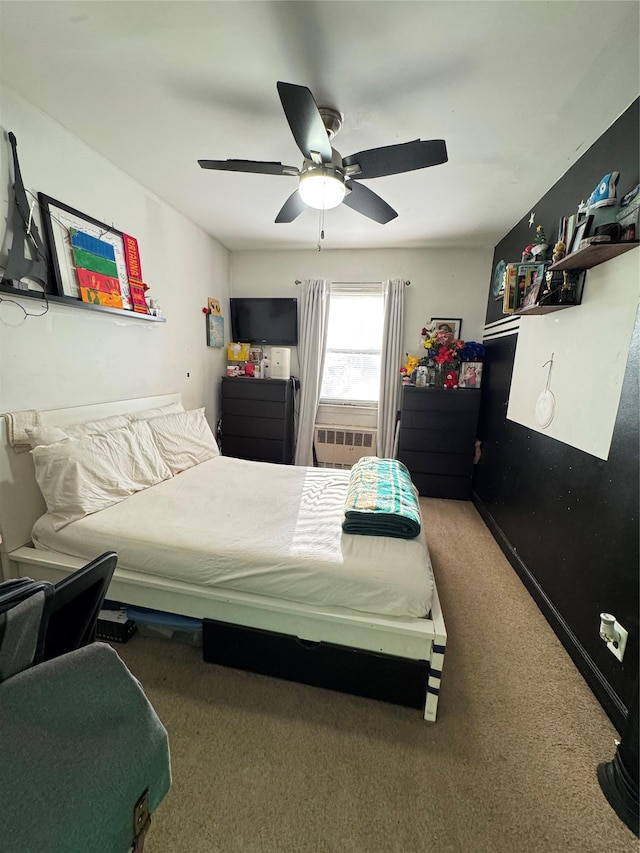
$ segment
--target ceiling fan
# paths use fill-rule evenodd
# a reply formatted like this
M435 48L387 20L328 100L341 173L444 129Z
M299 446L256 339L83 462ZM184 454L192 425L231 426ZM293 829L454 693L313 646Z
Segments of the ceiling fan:
M284 165L280 162L243 160L197 160L203 169L292 176L299 178L298 188L287 200L275 218L276 223L291 222L302 213L306 206L322 210L335 207L342 203L365 216L384 225L399 215L382 198L354 179L363 180L420 169L447 162L448 158L444 140L418 140L361 151L344 158L330 144L342 125L343 115L332 108L318 107L310 90L304 86L278 81L277 87L281 102L295 141L304 157L302 168Z

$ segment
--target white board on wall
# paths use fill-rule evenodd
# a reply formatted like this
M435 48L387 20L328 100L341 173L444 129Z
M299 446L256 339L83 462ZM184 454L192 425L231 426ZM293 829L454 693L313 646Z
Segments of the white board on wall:
M605 460L608 458L640 293L640 253L636 248L588 271L581 305L552 313L521 318L506 418ZM536 401L548 384L555 398L554 417L546 428L540 427L535 418ZM553 365L550 379L548 361L553 355Z

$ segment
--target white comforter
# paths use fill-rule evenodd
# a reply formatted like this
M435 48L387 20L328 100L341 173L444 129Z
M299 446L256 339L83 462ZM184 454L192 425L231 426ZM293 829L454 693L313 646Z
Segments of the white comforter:
M228 588L319 606L338 606L378 614L419 617L429 613L434 581L423 531L413 540L346 534L341 529L349 472L252 462L220 456L198 465L107 508L69 524L55 533L46 514L33 527L34 546L90 559L105 550L117 551L119 567L201 585Z

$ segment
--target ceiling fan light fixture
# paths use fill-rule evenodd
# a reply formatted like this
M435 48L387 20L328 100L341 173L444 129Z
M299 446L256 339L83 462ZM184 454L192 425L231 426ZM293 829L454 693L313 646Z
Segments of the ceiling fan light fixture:
M346 191L343 176L333 170L322 167L308 169L301 175L298 189L300 196L306 205L313 208L322 210L336 207L343 201Z

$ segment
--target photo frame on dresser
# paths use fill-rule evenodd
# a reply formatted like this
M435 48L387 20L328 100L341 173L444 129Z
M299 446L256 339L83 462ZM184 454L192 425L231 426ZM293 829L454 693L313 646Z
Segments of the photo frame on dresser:
M466 388L479 389L481 386L483 362L463 362L460 366L458 381L458 388Z

